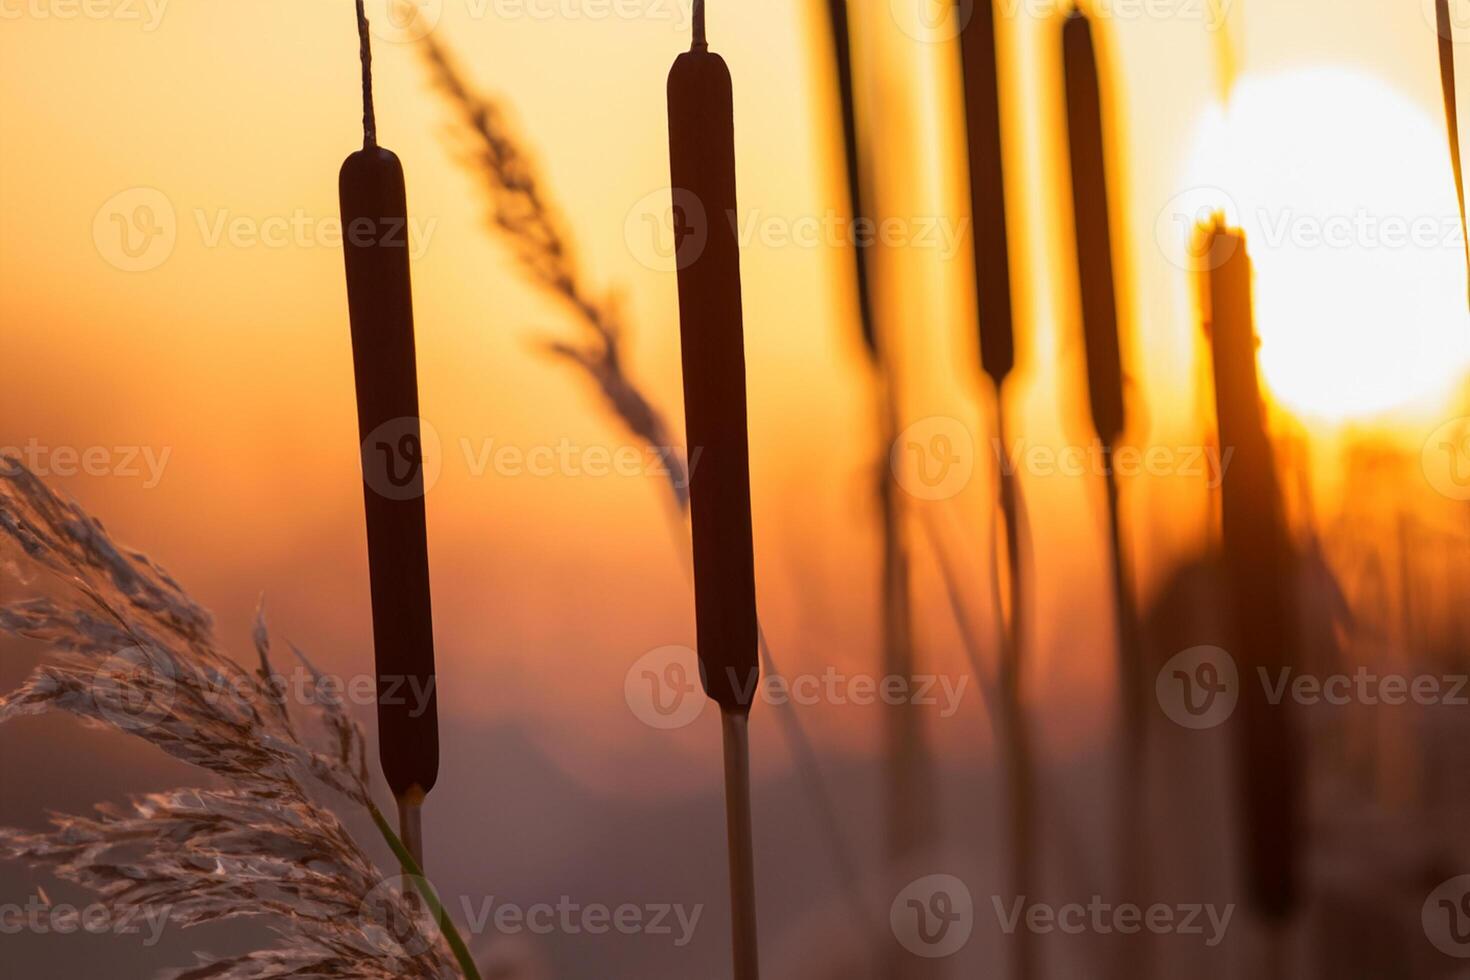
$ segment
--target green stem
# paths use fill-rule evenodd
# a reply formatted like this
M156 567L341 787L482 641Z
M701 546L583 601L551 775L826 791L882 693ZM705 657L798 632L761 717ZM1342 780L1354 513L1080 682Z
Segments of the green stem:
M376 826L402 867L408 872L460 966L465 980L482 980L466 944L415 860L376 805L369 800L368 808Z

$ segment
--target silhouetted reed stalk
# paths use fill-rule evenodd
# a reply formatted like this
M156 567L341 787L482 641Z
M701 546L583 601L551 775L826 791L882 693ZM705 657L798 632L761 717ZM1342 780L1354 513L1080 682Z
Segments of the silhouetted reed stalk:
M868 245L854 241L853 256L861 338L876 376L875 398L878 420L879 454L877 488L882 538L881 627L885 675L911 677L915 671L910 583L910 550L901 495L889 462L889 451L899 433L898 394L892 360L881 338L874 308ZM886 848L891 866L899 867L931 838L932 785L920 713L908 704L885 708L886 778ZM863 172L862 145L858 131L852 48L847 0L826 0L841 121L847 189L853 227L868 218L868 185Z
M475 91L432 31L421 40L421 50L437 85L460 115L475 144L470 160L475 174L483 179L492 207L492 227L512 245L532 283L567 306L592 340L583 346L559 341L545 343L543 348L587 374L601 392L604 409L635 438L659 454L667 468L672 541L692 584L687 467L681 454L673 448L667 422L627 371L622 349L624 333L618 306L587 283L575 259L573 243L540 180L530 155L495 101ZM856 860L844 834L813 746L792 704L773 711L800 775L800 785L822 830L820 835L853 913L854 928L877 921L860 897ZM780 673L771 647L762 630L758 632L763 668L771 677Z
M1467 258L1467 270L1470 270L1470 234L1467 234L1465 195L1459 134L1453 25L1449 7L1449 0L1436 0L1436 22L1438 38L1438 51L1441 81L1446 118L1449 150Z
M722 717L734 972L735 980L758 980L759 966L750 783L748 721L759 677L759 629L756 610L745 365L739 246L734 224L725 218L737 213L732 81L724 59L710 50L706 38L703 0L695 0L693 41L690 50L678 56L668 76L670 171L676 210L685 209L683 195L698 206L698 213L686 212L675 221L681 351L686 424L689 443L702 449L701 466L691 471L690 502L694 563L697 648L705 691L719 706ZM688 236L701 223L702 239Z
M1003 454L1008 452L1004 386L1015 365L1015 338L1009 262L996 18L992 0L979 0L959 39L974 238L973 258L981 367L993 386L997 437ZM999 675L1009 803L1010 887L1014 896L1033 895L1037 865L1034 829L1036 822L1036 784L1025 707L1024 685L1026 608L1018 479L1007 459L999 457L999 511L1004 524L1009 616L998 584L1001 576L999 533L990 535L995 614L1001 637ZM1036 968L1032 939L1026 930L1017 930L1010 941L1014 976L1021 980L1035 976Z
M1300 751L1287 698L1271 705L1259 672L1272 677L1293 664L1298 636L1292 547L1282 510L1279 478L1267 427L1257 363L1257 341L1253 317L1252 266L1241 231L1215 228L1206 255L1224 257L1208 274L1208 331L1211 341L1220 445L1235 450L1228 478L1221 484L1222 562L1231 618L1232 652L1240 668L1240 701L1232 722L1238 731L1237 780L1247 889L1253 910L1266 922L1269 939L1267 957L1276 970L1283 970L1285 934L1298 902Z
M343 227L379 228L380 234L346 236L344 246L359 427L378 690L379 747L382 767L399 809L399 834L417 865L423 866L422 804L437 780L439 757L432 616L410 272L404 173L397 155L378 145L373 107L369 27L362 0L356 0L356 22L362 67L364 145L342 165L339 184ZM394 694L406 680L429 694L425 705L411 705Z
M1069 15L1062 32L1068 139L1077 262L1091 424L1110 461L1120 444L1127 422L1110 219L1100 76L1090 23L1079 10ZM1117 476L1110 462L1105 475L1116 632L1121 723L1117 854L1124 893L1129 900L1147 905L1146 808L1146 690L1137 611L1127 559ZM1135 943L1127 970L1133 975L1146 975L1147 959L1138 953L1147 943Z

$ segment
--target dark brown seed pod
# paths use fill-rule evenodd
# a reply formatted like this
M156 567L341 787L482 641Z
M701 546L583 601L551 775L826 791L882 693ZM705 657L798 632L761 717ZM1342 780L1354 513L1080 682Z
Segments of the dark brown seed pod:
M1072 13L1063 27L1063 56L1077 260L1088 378L1090 414L1097 434L1104 444L1114 445L1125 427L1122 365L1117 315L1099 75L1090 23L1080 12Z
M976 292L979 317L978 327L982 370L999 386L1015 367L1015 349L1003 162L997 44L992 0L976 0L973 14L959 37L967 134Z
M675 208L682 360L687 435L691 456L691 502L698 650L706 693L726 710L749 711L759 674L750 489L745 366L739 257L735 228L736 194L732 84L723 58L707 50L697 33L695 48L678 56L668 78L671 179Z
M349 155L341 170L339 184L361 451L378 689L379 748L385 777L399 799L425 795L436 782L439 757L434 655L424 493L424 461L419 416L404 174L398 157L389 150L373 145Z
M1284 519L1277 472L1265 420L1257 364L1257 342L1253 319L1252 267L1243 235L1232 229L1215 230L1208 254L1229 256L1208 274L1209 313L1220 445L1235 452L1228 478L1221 484L1222 559L1232 618L1233 654L1238 660L1242 683L1237 722L1239 726L1238 777L1249 893L1260 914L1280 919L1295 909L1298 892L1298 797L1300 758L1288 701L1270 704L1263 685L1254 682L1262 670L1271 677L1292 663L1297 634L1292 551Z

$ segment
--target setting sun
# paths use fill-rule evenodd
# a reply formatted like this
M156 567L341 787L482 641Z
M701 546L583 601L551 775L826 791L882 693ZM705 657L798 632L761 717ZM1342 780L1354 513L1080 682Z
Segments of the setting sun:
M1275 397L1296 412L1321 420L1360 418L1394 410L1439 407L1464 369L1467 360L1465 250L1441 124L1387 84L1355 71L1316 67L1266 76L1245 76L1235 85L1226 114L1212 113L1201 126L1191 170L1200 207L1221 208L1247 235L1256 271L1256 302L1263 374Z

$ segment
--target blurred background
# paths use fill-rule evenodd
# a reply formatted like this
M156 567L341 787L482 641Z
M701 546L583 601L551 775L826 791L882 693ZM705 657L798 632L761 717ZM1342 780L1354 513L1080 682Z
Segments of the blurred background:
M995 502L1003 454L1020 458L1027 569L1025 712L1037 776L1037 902L1121 901L1110 820L1119 695L1105 479L1044 462L1090 444L1060 62L1062 5L1034 0L995 4L1018 365L1005 390L1007 454L997 452L994 391L980 368L957 31L974 9L913 0L853 4L848 14L868 211L893 232L867 251L900 441L884 438L858 320L842 127L826 3L712 0L709 37L734 74L758 593L763 627L783 676L884 674L884 521L874 479L892 460L908 550L913 673L936 679L937 705L917 707L911 760L929 773L909 799L894 799L891 710L845 699L756 707L752 725L763 962L772 977L1002 975L1015 956L1001 923L1010 854L996 713L981 666L995 667ZM371 7L379 135L407 170L422 414L438 441L428 505L445 767L426 814L427 864L442 894L505 901L704 906L694 935L479 935L510 976L723 976L728 944L717 713L665 732L631 711L625 681L649 651L695 642L686 539L657 466L609 473L597 454L641 449L586 377L543 347L582 336L567 308L528 282L490 213L472 143L424 57L424 33L449 50L469 83L502 106L562 218L586 283L617 301L626 329L623 367L680 436L679 340L669 207L665 77L690 28L682 0L426 0L412 25ZM275 629L343 678L372 670L366 556L341 247L333 238L338 167L361 140L357 40L346 0L98 1L0 0L0 444L159 562L216 616L223 644L243 658L261 595ZM1285 509L1303 571L1293 587L1318 634L1311 675L1463 676L1470 536L1465 253L1445 132L1432 1L1360 6L1314 0L1087 3L1099 49L1130 446L1166 451L1158 471L1120 480L1123 539L1152 665L1222 637L1207 580L1219 537L1218 446L1197 262L1189 247L1196 220L1220 210L1250 241L1261 374ZM1148 853L1159 902L1239 907L1218 944L1175 932L1148 941L1159 976L1256 977L1263 947L1282 945L1294 976L1462 976L1427 933L1431 892L1469 869L1464 706L1366 703L1304 707L1302 900L1284 930L1253 908L1242 884L1229 726L1190 730L1150 703ZM39 828L47 815L200 779L137 744L45 717L11 722L0 736L0 824ZM139 937L4 935L4 957L17 977L144 977L198 949L235 949L257 934L236 927ZM973 933L953 956L909 964L890 912L905 886L936 874L960 879L973 902ZM1039 976L1101 976L1116 936L1038 934ZM945 434L961 475L937 493L902 458ZM0 903L69 892L39 874L3 866ZM4 640L0 684L15 687L46 651ZM895 841L895 810L923 829Z

